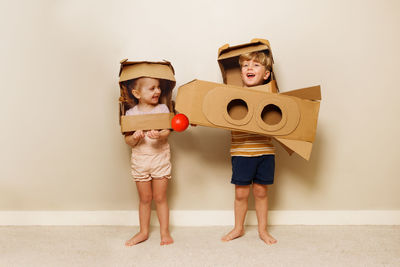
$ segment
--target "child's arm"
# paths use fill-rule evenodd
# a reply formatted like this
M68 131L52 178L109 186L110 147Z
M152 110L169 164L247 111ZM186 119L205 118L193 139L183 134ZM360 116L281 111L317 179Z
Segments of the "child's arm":
M125 142L132 147L136 146L139 141L145 136L143 131L141 130L137 130L131 135L129 135L125 136Z
M147 132L147 136L150 138L155 139L167 139L170 133L170 130L168 129L164 129L159 131L157 130L152 130Z

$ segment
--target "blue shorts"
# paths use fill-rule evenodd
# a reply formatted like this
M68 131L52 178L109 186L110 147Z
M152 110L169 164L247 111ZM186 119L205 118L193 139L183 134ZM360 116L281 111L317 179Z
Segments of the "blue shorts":
M268 185L273 184L274 180L275 159L275 155L261 155L263 156L250 157L236 156L232 156L232 176L231 183L237 185L249 185L253 183Z

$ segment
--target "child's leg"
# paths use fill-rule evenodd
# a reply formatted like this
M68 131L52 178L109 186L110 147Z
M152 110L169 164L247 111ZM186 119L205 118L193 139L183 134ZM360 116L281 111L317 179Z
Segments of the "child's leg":
M134 236L125 243L126 246L130 246L135 245L148 239L150 223L151 210L152 192L151 181L147 181L143 182L136 182L137 189L139 194L139 215L140 231Z
M244 225L245 217L247 212L248 204L248 198L250 190L250 186L248 185L235 185L235 199L234 206L235 222L234 229L229 232L229 233L222 237L222 241L229 241L233 239L237 238L243 235L244 233Z
M167 199L167 194L168 178L163 178L161 179L153 179L153 198L155 202L159 221L160 225L160 229L161 239L160 245L167 245L173 243L173 240L170 234L169 229L169 209Z
M269 186L255 183L253 185L253 193L255 201L255 206L258 223L258 230L260 238L267 244L273 244L277 242L277 240L272 237L267 230L268 207L268 187Z

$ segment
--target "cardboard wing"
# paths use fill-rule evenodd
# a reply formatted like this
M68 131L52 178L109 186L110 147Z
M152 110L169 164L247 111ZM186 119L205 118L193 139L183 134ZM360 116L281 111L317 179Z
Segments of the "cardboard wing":
M176 83L174 76L174 70L170 62L166 61L159 62L139 61L129 61L125 59L120 62L121 64L119 74L120 95L119 102L119 111L121 130L122 133L131 132L136 130L167 129L171 128L171 120L174 115L173 111L172 96L172 91ZM129 87L129 83L141 77L149 77L159 79L162 92L160 98L160 103L166 104L171 112L172 113L152 114L128 116L124 115L129 108L133 107L138 103L128 88Z
M186 115L191 123L209 127L221 128L259 134L274 137L279 143L283 144L286 150L290 153L294 151L304 158L309 159L316 131L319 108L321 96L319 86L305 88L281 94L271 93L271 83L265 85L249 88L197 80L195 80L180 87L176 98L176 110Z

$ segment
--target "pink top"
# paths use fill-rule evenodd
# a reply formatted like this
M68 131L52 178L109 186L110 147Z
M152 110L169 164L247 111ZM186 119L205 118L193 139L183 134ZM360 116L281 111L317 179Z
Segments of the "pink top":
M164 150L169 149L168 139L160 140L154 139L147 137L146 132L148 131L144 131L145 133L145 137L139 141L137 145L136 146L132 148L132 155L133 157L135 153L146 154L154 154ZM151 111L147 112L144 112L139 110L137 105L130 109L126 111L125 116L131 115L142 115L147 114L164 113L168 113L170 112L168 108L165 104L158 104L158 105L154 107Z

